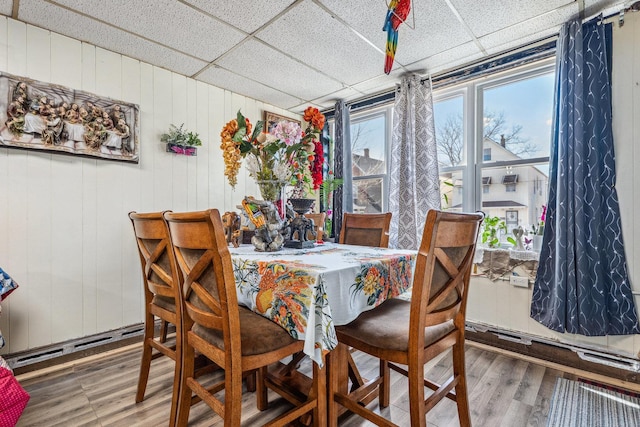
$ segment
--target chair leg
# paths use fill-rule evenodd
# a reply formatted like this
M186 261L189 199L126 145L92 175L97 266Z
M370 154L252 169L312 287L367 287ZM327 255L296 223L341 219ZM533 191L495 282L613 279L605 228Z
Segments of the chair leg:
M257 387L256 382L256 371L253 371L245 375L244 379L247 392L255 392Z
M148 343L154 339L154 316L150 314L146 314L145 327L143 343L143 353L140 368L140 372L135 402L137 403L143 401L147 385L152 357L152 346Z
M382 379L382 382L379 387L379 405L381 408L385 408L389 406L390 400L390 370L388 362L384 360L380 359L380 372L379 374Z
M459 379L455 389L457 406L460 425L462 427L471 427L470 413L468 399L466 380L465 365L464 340L463 338L461 342L453 346L453 364L454 376Z
M178 405L180 394L180 387L182 368L182 335L180 331L176 331L175 361L174 378L170 416L170 420L169 427L175 427L177 422ZM194 374L195 372L195 359L194 361Z
M256 387L256 402L258 410L263 411L268 408L268 401L267 388L265 385L265 379L267 372L268 367L260 367L256 372L256 379L255 383Z
M326 369L328 372L327 386L328 390L327 403L327 411L328 415L327 425L330 427L337 427L338 423L338 418L340 410L340 406L335 400L334 393L348 394L348 364L347 360L348 354L348 349L345 345L338 343L337 347L327 355L326 359L327 363Z
M242 370L238 367L231 367L227 366L225 370L225 391L224 426L240 426L241 422L242 394Z
M416 361L410 361L408 368L409 401L410 405L410 418L412 427L426 427L424 387L424 366Z
M177 420L176 425L180 427L187 426L188 422L191 403L192 392L187 383L188 378L194 378L195 353L193 348L190 344L189 346L187 337L185 336L182 343L182 366L181 370L177 414Z
M327 367L325 366L321 368L313 361L313 394L316 400L316 405L314 408L313 413L314 427L327 426L327 376L326 378Z

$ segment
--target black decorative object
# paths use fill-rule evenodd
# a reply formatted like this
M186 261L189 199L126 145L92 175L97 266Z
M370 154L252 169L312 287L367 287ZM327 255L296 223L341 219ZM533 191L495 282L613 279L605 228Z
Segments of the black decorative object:
M314 226L313 220L307 218L303 215L310 211L315 199L297 198L289 199L292 210L296 213L295 217L291 218L288 225L289 231L288 238L283 245L286 247L299 249L310 248L314 247L314 242L317 235ZM308 240L306 236L310 233L314 240ZM298 239L293 239L295 235Z

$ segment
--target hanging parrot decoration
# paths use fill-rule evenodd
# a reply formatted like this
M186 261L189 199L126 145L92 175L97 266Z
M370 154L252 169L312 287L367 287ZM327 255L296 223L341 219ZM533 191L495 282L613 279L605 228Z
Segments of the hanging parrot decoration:
M398 29L401 23L405 21L409 14L411 7L411 0L391 0L388 9L383 28L387 33L386 54L384 72L388 75L392 68L396 51L398 38Z

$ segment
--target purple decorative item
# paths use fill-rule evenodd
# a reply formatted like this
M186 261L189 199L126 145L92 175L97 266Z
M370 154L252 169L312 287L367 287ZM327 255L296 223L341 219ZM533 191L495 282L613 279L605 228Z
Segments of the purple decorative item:
M187 155L188 156L193 156L197 155L197 147L179 145L172 143L167 143L167 147L166 151L171 152L175 154Z

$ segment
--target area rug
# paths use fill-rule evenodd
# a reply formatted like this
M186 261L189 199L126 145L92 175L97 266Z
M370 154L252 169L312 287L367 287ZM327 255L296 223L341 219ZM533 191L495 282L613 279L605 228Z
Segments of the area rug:
M573 381L558 377L551 401L551 406L547 423L547 427L635 427L640 426L640 398L634 396L584 382Z

